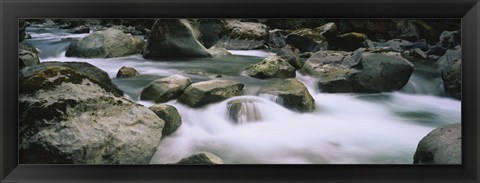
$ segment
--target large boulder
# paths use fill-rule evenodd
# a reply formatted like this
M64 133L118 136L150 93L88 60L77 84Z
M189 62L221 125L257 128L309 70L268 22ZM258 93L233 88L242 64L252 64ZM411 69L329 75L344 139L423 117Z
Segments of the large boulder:
M457 48L447 50L445 54L437 60L438 67L439 69L445 90L449 95L457 99L461 99L462 77L462 49L459 47L455 47Z
M196 38L195 34L190 22L186 19L157 19L152 27L148 40L143 50L143 57L150 59L157 59L177 57L177 58L200 57L211 57L210 53L207 50Z
M49 69L50 67L54 67L58 66L73 69L78 72L92 80L98 82L101 87L117 96L123 96L123 92L114 84L112 82L108 74L104 71L88 63L84 62L43 62L40 64L36 65L22 69L20 73L20 79L27 78L32 76L42 71Z
M157 105L150 106L149 109L153 111L158 117L165 121L165 123L164 127L162 131L162 136L166 136L171 134L175 131L181 126L182 122L181 116L175 107L167 104L155 104Z
M292 110L303 112L309 112L315 110L315 101L304 84L296 79L289 79L285 80L279 80L264 87L258 92L261 94L268 94L273 95L278 97L276 102Z
M202 35L201 39L203 43L206 47L210 47L217 44L222 44L226 49L233 50L248 50L264 48L268 38L267 26L261 23L255 22L250 22L242 21L239 19L199 19L199 29Z
M148 164L156 151L164 124L164 121L147 108L110 92L106 90L102 83L70 68L61 66L49 66L47 68L20 80L19 111L19 155L20 163L33 164Z
M362 33L354 32L349 32L351 33L347 33L339 35L332 41L329 42L329 44L332 48L342 50L349 51L353 51L359 48L364 48L373 47L373 43L370 43L370 41L366 35Z
M40 62L38 55L35 53L27 50L21 49L19 49L19 54L18 52L19 58L19 68L21 69L27 66L31 66L39 64Z
M395 91L401 89L408 81L413 71L413 64L407 60L400 56L400 54L395 52L365 52L362 48L353 52L335 51L321 51L316 53L306 60L302 70L305 73L314 76L318 78L318 86L320 90L324 92L337 93L351 92L370 93Z
M152 82L143 89L140 96L141 100L152 100L158 103L162 103L167 102L173 99L180 97L184 91L192 82L190 78L180 75L176 74L171 76L164 78L159 79Z
M268 44L273 48L282 48L286 46L287 46L287 44L285 40L286 36L291 32L289 31L288 31L277 29L273 29L275 30L269 30L269 35Z
M189 165L208 165L223 164L223 160L217 156L211 153L207 152L200 152L182 159L176 163L174 164Z
M200 107L208 104L222 101L231 97L241 95L243 90L244 85L238 82L230 80L208 80L210 81L205 81L192 84L186 88L184 92L180 97L178 101L187 105L191 107Z
M452 49L457 46L460 45L461 41L461 35L459 31L443 31L439 37L439 42L438 44L444 48L448 49Z
M300 51L305 52L315 52L321 50L325 50L328 44L325 37L324 37L319 33L311 29L307 28L302 28L304 29L299 29L294 31L287 35L285 39L286 43L295 47L299 49Z
M125 56L140 53L144 44L144 40L125 34L119 30L111 28L101 31L95 32L79 40L72 40L66 52L67 57L97 58L109 58Z
M461 124L453 124L436 128L432 131L420 141L418 145L415 153L413 159L414 159L413 164L455 164L459 165L462 164L462 141Z
M122 66L119 70L116 75L116 78L128 78L140 75L140 74L136 69L132 67L128 67Z
M271 56L266 58L260 62L255 64L252 64L246 67L247 74L252 77L259 78L259 79L278 78L291 78L295 77L295 68L288 63L288 62L281 58L277 56Z
M233 121L238 124L243 124L245 123L258 121L262 119L262 117L257 105L256 106L256 101L252 100L240 99L238 100L233 100L228 102L227 106L227 110L229 118Z

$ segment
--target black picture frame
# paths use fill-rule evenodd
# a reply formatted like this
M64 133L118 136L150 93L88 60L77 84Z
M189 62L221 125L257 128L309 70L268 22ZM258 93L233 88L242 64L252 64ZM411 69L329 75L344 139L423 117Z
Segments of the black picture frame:
M1 0L0 9L1 44L0 79L0 139L0 182L7 182L323 182L473 182L480 182L479 155L479 96L480 26L480 4L478 0L314 0L246 0L242 1L228 0L164 0L160 1L146 0L112 0ZM439 166L415 165L233 165L199 166L137 165L18 165L17 147L18 103L18 18L240 18L247 18L313 18L317 17L342 18L462 18L463 81L462 102L463 165Z

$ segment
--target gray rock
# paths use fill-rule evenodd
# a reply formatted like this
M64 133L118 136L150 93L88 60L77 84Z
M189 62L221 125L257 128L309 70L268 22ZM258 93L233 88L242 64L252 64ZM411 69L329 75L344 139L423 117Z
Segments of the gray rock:
M173 99L180 97L184 91L192 82L190 78L180 75L176 74L171 76L164 78L159 79L152 82L143 89L140 96L141 100L152 100L158 103L162 103L167 102Z
M51 66L46 69L27 77L20 81L20 88L19 102L20 106L19 123L19 158L21 163L32 164L148 164L156 151L164 124L163 120L157 117L154 112L143 106L121 97L116 96L104 89L99 82L68 67L56 66Z
M363 52L361 49L354 52L334 51L321 51L316 53L306 60L301 72L317 77L319 80L318 84L320 90L324 92L336 93L351 92L370 93L396 91L402 88L408 81L413 70L413 64L407 60L401 57L399 53L393 52Z
M413 164L455 164L462 165L462 141L461 124L453 124L436 128L432 131L420 141L418 145L413 160L414 158Z
M457 46L460 45L461 41L461 35L459 31L445 31L443 32L442 32L439 38L439 42L438 44L444 48L448 49L452 49Z
M305 112L309 112L315 110L315 101L310 94L308 90L304 85L304 84L296 79L288 79L286 80L278 80L273 83L263 87L259 92L260 94L264 93L273 95L278 96L280 100L274 101L288 108L296 111Z
M232 97L241 95L243 90L244 85L238 82L230 80L208 80L210 81L205 81L192 84L186 88L185 92L181 95L178 101L187 105L191 107L200 107L212 103L219 102Z
M108 58L125 56L140 53L144 44L143 40L123 33L122 31L115 29L109 28L109 29L102 31L95 32L79 40L72 40L66 52L66 56L71 57L94 58Z
M21 49L20 48L18 55L19 53L19 68L21 69L27 66L31 66L39 64L40 62L39 58L37 54L27 50Z
M223 164L223 160L217 156L211 153L207 152L200 152L198 153L193 155L182 159L176 163L174 164L189 165L206 165Z
M171 134L175 131L180 127L182 123L182 119L179 113L176 108L170 105L166 104L157 104L150 107L148 108L151 110L159 117L166 122L162 131L162 136L166 136Z
M84 62L43 62L40 64L29 67L26 67L20 71L20 77L19 75L20 80L30 77L38 73L48 69L49 67L53 67L57 66L70 68L83 75L84 75L90 79L100 83L98 84L107 91L112 93L118 96L123 96L123 92L114 84L112 82L108 74L104 71L88 63Z
M37 50L34 46L30 44L25 42L21 42L20 44L19 42L19 50L25 50L29 51L38 55L38 51Z
M222 46L220 45L215 45L211 47L208 50L209 53L214 57L218 57L230 55L232 54L226 49Z
M127 78L137 76L141 74L135 69L136 68L122 66L119 70L116 75L116 78Z
M269 31L269 38L268 42L271 47L276 48L282 48L286 46L287 46L287 44L285 40L286 36L288 35L290 31L287 31L278 29L274 29Z
M252 64L248 66L245 68L249 76L261 79L276 78L291 78L295 77L296 73L295 72L295 68L288 63L288 62L281 58L277 56L271 56L266 58L260 62L256 64Z
M157 59L177 57L179 58L192 57L211 57L210 53L207 50L196 38L192 27L189 21L185 19L157 19L154 24L147 42L143 50L143 57L150 59Z
M455 47L457 48L447 50L444 56L443 56L437 60L437 64L439 69L444 86L446 92L451 96L457 99L461 99L462 77L461 71L462 59L462 49L459 47Z
M77 27L76 27L70 30L69 32L75 34L81 34L88 33L90 32L90 28L88 26L82 25Z
M359 48L368 48L369 46L369 41L367 35L366 35L362 33L354 32L349 32L351 33L347 33L339 35L332 41L329 42L329 46L330 46L336 49L348 51L353 51Z
M296 69L300 69L303 65L303 61L300 58L300 54L298 49L293 48L289 46L287 46L283 48L277 53L277 56L283 59Z
M409 56L411 56L417 59L427 59L427 54L420 49L418 48L416 48L412 50L411 51Z
M298 49L302 52L314 52L322 50L326 49L324 48L326 47L321 45L327 42L326 38L321 35L320 33L308 28L302 28L304 29L299 29L294 31L287 35L287 36L285 40L288 44L293 46Z

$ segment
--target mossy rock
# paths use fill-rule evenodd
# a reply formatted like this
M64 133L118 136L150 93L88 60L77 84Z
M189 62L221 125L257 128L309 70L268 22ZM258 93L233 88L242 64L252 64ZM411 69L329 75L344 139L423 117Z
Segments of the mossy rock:
M191 107L200 107L208 104L213 103L219 102L232 97L241 95L243 90L244 85L236 81L228 80L210 80L206 81L190 84L192 85L188 86L178 100L179 102L187 105Z
M296 73L295 72L295 68L288 63L288 62L281 58L277 56L272 56L263 60L259 63L250 65L246 68L246 70L249 76L261 79L276 78L291 78L295 77Z
M165 125L162 131L162 136L167 136L171 134L175 131L180 127L182 123L182 119L179 113L175 107L167 104L157 104L150 107L148 108L151 110L159 117L163 120L165 121Z
M277 101L280 104L288 108L296 111L305 112L309 112L315 110L315 101L304 84L296 79L288 79L284 80L278 80L275 82L263 87L258 93L265 93L277 96L281 98L281 102Z

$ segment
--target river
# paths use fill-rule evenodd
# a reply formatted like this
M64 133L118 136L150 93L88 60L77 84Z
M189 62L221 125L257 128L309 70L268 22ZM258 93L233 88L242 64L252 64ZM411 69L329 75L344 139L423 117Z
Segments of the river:
M304 83L315 100L316 110L308 113L300 113L289 110L276 103L275 97L258 94L259 87L271 81L248 77L242 72L245 67L275 53L264 51L248 51L230 50L234 55L215 58L206 58L187 60L154 61L143 58L140 54L117 58L99 59L90 59L66 57L65 52L69 44L68 38L80 38L89 34L71 34L62 29L48 28L28 27L27 31L33 38L25 40L38 49L41 62L50 61L74 61L87 62L107 72L117 86L124 91L126 98L149 107L153 102L139 100L141 89L153 80L175 74L181 74L189 77L195 82L218 78L236 80L245 84L243 95L195 109L172 100L167 103L175 106L181 115L183 123L176 132L162 139L151 163L156 164L171 163L200 151L208 151L221 157L225 163L240 164L412 164L414 152L419 141L432 130L441 125L457 123L461 122L461 102L445 96L440 78L431 64L416 64L415 70L408 83L401 91L388 93L370 94L336 94L320 93L315 84L315 79L297 72L296 78ZM262 117L260 121L238 124L231 121L228 116L228 102L236 99L248 99L256 102L254 111ZM117 71L123 66L133 67L143 75L122 79L115 78Z

